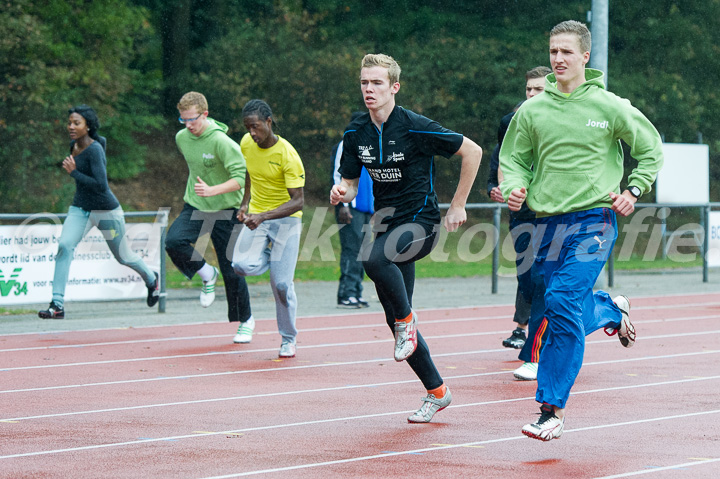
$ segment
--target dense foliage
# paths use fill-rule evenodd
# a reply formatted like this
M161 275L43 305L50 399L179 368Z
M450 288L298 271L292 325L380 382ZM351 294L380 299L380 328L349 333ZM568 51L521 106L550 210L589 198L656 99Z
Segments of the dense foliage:
M293 143L306 164L308 197L324 200L330 180L330 154L352 111L362 109L357 80L360 60L366 52L384 52L396 57L403 69L398 102L474 139L489 153L494 145L498 120L523 97L523 72L536 65L548 64L547 31L557 22L570 18L584 21L592 1L488 0L459 1L405 0L368 2L361 0L212 0L0 0L0 160L3 166L0 188L0 212L63 211L74 188L57 166L67 150L65 126L67 108L82 102L96 107L103 122L102 133L108 137L109 175L116 180L135 177L168 145L153 138L172 138L177 128L175 105L181 94L192 89L207 94L212 115L231 126L231 135L238 141L244 132L240 112L247 99L263 98L272 106L278 121L278 133ZM652 120L668 142L697 142L699 133L715 158L720 150L719 99L714 83L720 76L720 0L639 0L610 2L609 88L630 100ZM456 161L439 159L438 190L445 201L453 192L459 167ZM720 168L711 160L711 198L718 199ZM484 201L485 162L471 201Z
M144 9L122 1L51 0L39 2L28 0L4 1L0 13L0 98L0 157L3 167L0 191L1 212L56 211L66 209L74 186L57 165L68 152L68 139L65 128L68 107L86 102L98 111L102 124L100 133L108 138L109 176L116 178L132 177L142 171L146 149L133 139L136 133L160 126L155 90L162 84L159 70L144 72L139 68L148 52L146 46L154 34Z

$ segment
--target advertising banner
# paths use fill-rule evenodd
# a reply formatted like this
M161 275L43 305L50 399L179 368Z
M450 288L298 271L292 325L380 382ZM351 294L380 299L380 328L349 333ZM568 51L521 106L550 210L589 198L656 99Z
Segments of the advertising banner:
M720 267L720 211L711 211L709 214L709 240L707 256L708 267Z
M52 297L52 287L55 262L62 224L25 224L0 227L0 306L40 303L49 303ZM103 232L94 227L84 237L75 250L69 273L65 296L65 301L109 300L143 298L147 296L147 289L142 279L135 271L118 263L106 244L103 234L111 234L115 232ZM161 223L127 223L125 236L131 249L138 254L153 271L159 272L161 255L164 251L160 252Z

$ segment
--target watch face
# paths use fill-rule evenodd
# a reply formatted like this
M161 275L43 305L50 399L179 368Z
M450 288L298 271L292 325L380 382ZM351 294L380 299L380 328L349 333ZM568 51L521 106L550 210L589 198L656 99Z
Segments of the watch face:
M639 188L639 187L634 186L629 189L629 190L631 194L637 198L639 198L641 195L641 191Z

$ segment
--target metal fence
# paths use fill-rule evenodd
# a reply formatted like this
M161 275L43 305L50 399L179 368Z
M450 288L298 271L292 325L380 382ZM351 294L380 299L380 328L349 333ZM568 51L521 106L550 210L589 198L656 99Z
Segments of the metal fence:
M702 256L702 282L708 282L709 267L708 262L707 248L709 243L709 214L714 209L720 209L720 203L716 202L702 204L673 204L651 203L639 203L635 205L636 210L643 208L684 208L697 209L700 220L700 234L702 234L702 241L697 241L697 245ZM493 219L494 231L492 258L491 294L498 294L498 274L500 266L500 251L501 245L500 238L502 211L508 209L507 204L497 203L474 203L465 205L467 210L491 210ZM161 293L158 308L158 312L165 312L166 304L166 256L164 252L164 246L169 217L169 209L161 209L157 211L125 212L125 218L155 218L160 224L161 231L160 280L160 289ZM38 213L34 214L8 214L0 213L0 221L22 222L31 219L52 217L57 218L65 218L67 214ZM607 282L610 287L614 286L615 270L615 259L613 253L607 262ZM663 217L662 251L665 255L666 247L665 240L672 237L676 232L667 233ZM443 203L439 205L441 209L449 209L450 203Z
M708 282L708 260L707 249L709 242L709 215L712 210L720 208L720 202L713 202L702 204L680 204L658 203L635 203L635 210L643 208L689 208L698 210L700 220L701 232L703 237L702 241L698 241L698 247L702 256L702 282ZM486 203L474 203L465 205L467 210L492 210L495 233L492 266L491 294L498 294L498 275L500 259L500 243L499 239L502 215L502 211L508 209L507 204L501 203L490 204ZM611 254L607 264L607 279L609 288L614 286L615 270L614 265L615 261L614 254ZM662 240L662 250L664 256L666 249L666 241L669 235L671 238L674 232L668 234L665 228L665 218L662 218L663 229ZM446 209L450 208L450 203L440 203L440 209Z

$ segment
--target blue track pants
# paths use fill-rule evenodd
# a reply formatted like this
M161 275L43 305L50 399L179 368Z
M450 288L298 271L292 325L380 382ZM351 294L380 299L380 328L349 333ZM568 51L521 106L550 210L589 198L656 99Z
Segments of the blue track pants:
M545 301L545 316L548 321L549 335L540 357L537 380L538 384L536 401L564 408L583 361L586 335L603 327L617 328L621 320L621 313L608 294L602 291L593 292L593 287L613 248L617 235L616 213L607 208L596 208L590 210L545 217L536 219L536 230L532 238L536 264L546 284Z

